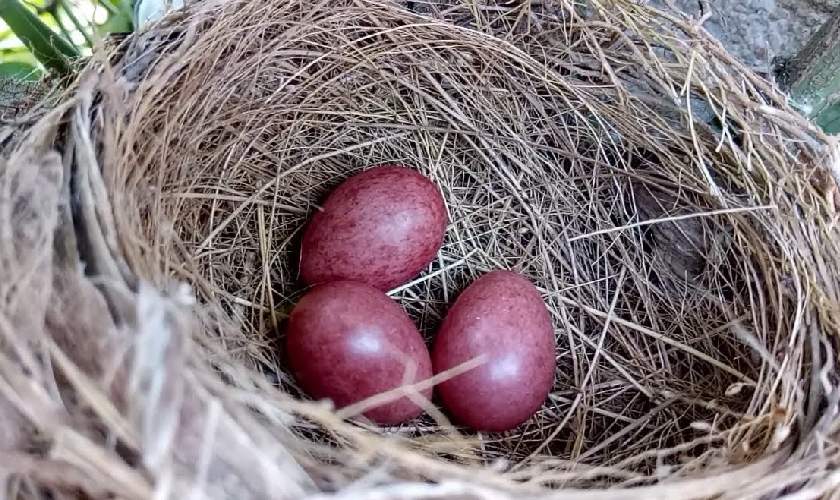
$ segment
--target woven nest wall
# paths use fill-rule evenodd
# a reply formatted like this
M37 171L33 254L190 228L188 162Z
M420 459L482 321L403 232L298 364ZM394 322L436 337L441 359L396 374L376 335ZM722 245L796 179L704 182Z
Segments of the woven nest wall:
M0 196L3 280L0 284L2 463L9 495L22 498L357 498L729 498L830 495L838 483L837 369L840 250L836 220L835 145L791 110L775 88L734 61L693 21L618 0L582 6L563 1L540 3L389 4L360 1L235 1L201 3L97 53L66 102L36 124L3 163ZM414 281L392 291L430 342L448 306L466 284L492 268L514 269L536 283L552 315L557 341L555 386L539 413L514 431L483 435L454 427L430 400L423 418L385 429L300 394L284 365L282 321L303 290L296 271L299 232L328 191L352 173L380 162L402 162L417 168L441 187L450 219L446 240L436 260Z

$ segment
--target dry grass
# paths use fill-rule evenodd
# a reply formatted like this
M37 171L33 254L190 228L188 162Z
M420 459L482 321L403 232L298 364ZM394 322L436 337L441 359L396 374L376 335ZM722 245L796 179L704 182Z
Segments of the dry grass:
M828 139L791 111L774 88L735 62L693 22L618 0L595 4L587 18L570 2L483 4L408 3L427 18L395 6L359 0L211 2L130 39L105 63L92 64L72 101L42 122L11 164L62 143L71 204L60 204L52 281L52 319L24 346L10 341L24 326L3 326L2 394L37 433L39 446L34 452L17 443L9 449L46 465L68 464L68 473L53 476L12 468L24 490L146 498L151 495L227 497L396 498L505 498L524 495L566 498L728 497L822 493L838 482L830 468L840 457L836 444L838 260L833 150ZM397 428L378 429L301 397L283 368L281 321L301 291L295 269L299 231L326 191L353 172L384 160L412 164L442 187L451 223L439 257L420 278L392 292L431 339L447 306L468 281L493 268L516 269L537 283L553 315L558 339L556 385L543 409L525 425L504 435L476 435L453 428L429 403L429 416ZM25 366L30 356L35 388L11 377L10 366ZM177 282L189 283L199 302L194 304ZM49 419L37 402L60 407ZM3 183L17 185L8 167ZM73 479L75 469L93 479Z

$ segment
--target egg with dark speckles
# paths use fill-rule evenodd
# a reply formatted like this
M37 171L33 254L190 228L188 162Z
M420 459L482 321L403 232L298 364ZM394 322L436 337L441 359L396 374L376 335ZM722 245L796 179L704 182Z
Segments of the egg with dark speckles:
M434 372L439 373L475 359L483 359L484 363L439 384L436 389L442 404L456 422L477 430L494 432L512 429L527 420L541 407L553 385L555 366L555 339L551 320L547 308L535 286L519 274L507 271L495 271L482 276L462 292L447 314L435 340L432 355Z
M300 271L302 280L310 285L340 280L361 281L382 290L389 290L410 280L432 261L442 244L447 220L443 198L437 186L415 170L401 165L381 165L349 178L341 184L327 197L320 210L314 214L304 233L301 250Z
M339 409L383 392L427 379L431 376L431 363L428 350L416 327L401 306L381 291L363 283L340 281L316 286L297 303L290 315L286 331L286 352L291 370L300 387L315 399L331 399ZM363 414L373 421L382 424L393 425L418 416L423 410L408 397L404 396L370 409ZM426 399L431 398L432 388L428 387L419 393Z

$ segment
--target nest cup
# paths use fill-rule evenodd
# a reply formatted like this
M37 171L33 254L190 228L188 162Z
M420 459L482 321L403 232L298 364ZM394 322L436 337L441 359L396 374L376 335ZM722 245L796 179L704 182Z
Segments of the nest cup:
M40 198L35 236L23 229L19 203L3 213L10 228L44 248L26 263L49 280L12 272L15 297L51 297L18 314L19 300L3 307L20 337L7 333L3 364L33 372L34 387L5 373L9 421L21 424L10 446L43 466L67 465L64 473L12 470L20 490L134 497L198 493L213 498L507 498L512 496L606 498L779 496L832 489L836 448L838 260L833 145L791 110L776 89L731 58L692 21L620 0L590 5L586 12L571 2L531 4L393 4L340 1L205 2L99 53L66 103L38 122L6 163L3 182L12 200ZM283 364L281 323L303 288L297 279L298 238L308 218L331 187L368 166L384 162L410 164L440 186L450 216L446 239L437 259L415 280L392 291L429 340L458 291L484 272L498 268L517 270L537 285L552 315L557 341L555 387L538 414L512 432L485 435L457 429L427 400L427 415L397 428L380 428L299 393ZM38 434L39 449L25 447Z

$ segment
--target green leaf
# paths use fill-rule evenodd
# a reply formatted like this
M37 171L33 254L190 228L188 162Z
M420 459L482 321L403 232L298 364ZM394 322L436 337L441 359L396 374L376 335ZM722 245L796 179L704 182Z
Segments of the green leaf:
M22 62L4 62L0 64L0 80L4 79L8 79L28 81L36 81L40 79L42 75L41 71L36 67L30 64Z
M130 16L125 16L121 14L115 14L109 16L107 20L102 24L96 27L96 32L97 36L102 37L111 33L123 33L132 31L132 25Z
M131 0L100 0L101 3L107 3L111 5L114 9L118 11L124 16L131 18L133 10L133 4Z
M22 46L18 48L10 50L4 50L0 51L0 62L4 63L9 62L19 62L29 64L27 65L38 67L39 63L32 53L28 51L25 47Z
M94 42L89 33L90 26L80 21L73 8L68 7L66 3L62 2L58 4L63 10L65 15L73 25L79 34L84 38L85 42L89 47L93 47Z
M80 54L72 44L53 31L31 11L18 0L0 0L0 16L19 38L48 69L60 74L66 74L71 72L73 61L79 58Z

